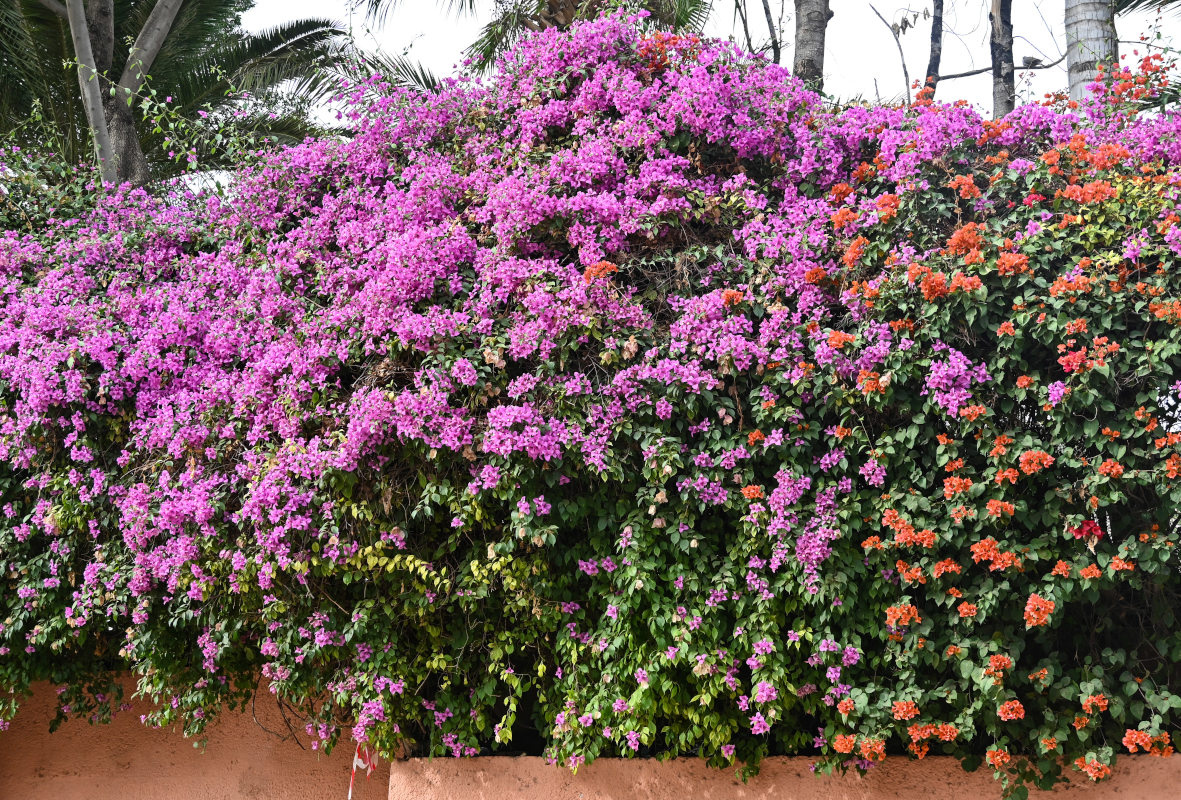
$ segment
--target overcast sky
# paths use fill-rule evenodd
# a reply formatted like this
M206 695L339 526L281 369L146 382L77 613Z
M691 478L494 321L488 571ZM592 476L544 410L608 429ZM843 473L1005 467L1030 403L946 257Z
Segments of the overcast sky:
M894 0L831 0L834 16L828 27L824 89L840 98L898 99L905 86L897 48L889 28L874 15L871 5L892 23L919 11L917 26L903 33L902 42L912 81L923 77L928 54L930 23L921 13L930 7L930 0L912 0L911 4ZM446 0L402 0L379 27L370 23L357 11L352 16L353 31L363 46L393 54L405 52L440 75L451 74L462 59L462 50L475 39L486 16L458 17L446 11ZM986 66L989 62L987 0L947 0L942 72L949 74ZM1063 13L1065 0L1017 0L1013 4L1016 64L1028 55L1052 62L1064 52ZM257 30L303 16L325 17L349 24L348 0L259 0L243 20L248 29ZM1066 89L1066 62L1047 70L1018 73L1018 102L1040 99L1045 92ZM992 104L989 74L942 83L938 99L967 99L988 113ZM706 34L720 37L741 36L731 0L716 0ZM1151 30L1156 16L1144 13L1121 16L1118 27L1121 40L1130 41ZM767 30L759 0L748 0L752 37L760 44L759 30ZM1163 16L1161 31L1170 39L1181 33L1181 14ZM783 21L788 33L783 63L790 65L790 9ZM1131 44L1121 44L1121 55L1136 48Z

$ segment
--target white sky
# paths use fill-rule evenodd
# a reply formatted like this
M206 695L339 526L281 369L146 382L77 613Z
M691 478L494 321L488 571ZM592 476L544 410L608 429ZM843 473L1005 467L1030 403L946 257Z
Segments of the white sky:
M841 98L898 99L905 86L897 48L889 29L874 15L868 0L831 0L834 15L827 30L825 90ZM404 51L439 75L451 74L463 57L462 50L475 39L488 14L460 18L447 11L448 0L401 0L380 27L369 24L361 11L352 13L353 30L363 46L397 55ZM989 64L987 0L946 0L942 73L949 74L981 67ZM1065 0L1014 0L1015 61L1019 67L1026 55L1053 62L1064 52L1063 13ZM349 23L348 0L259 0L243 19L247 29L257 30L302 16L324 17ZM912 82L924 76L928 54L930 23L920 13L930 7L930 0L875 0L872 4L889 21L898 23L909 10L920 12L917 25L903 33L902 42ZM1066 61L1051 69L1018 73L1018 102L1040 99L1045 92L1066 89ZM991 106L991 78L988 74L941 83L938 100L967 99L988 113ZM741 38L741 27L733 12L733 0L715 0L707 35ZM1121 42L1131 41L1152 30L1157 15L1142 13L1123 16L1117 21ZM766 25L760 0L747 0L749 24L756 46L766 41ZM1167 41L1181 37L1181 13L1172 12L1161 17L1158 28ZM789 0L783 24L787 33L782 63L791 65L790 43L793 26ZM1130 53L1136 45L1121 43L1121 54ZM483 0L485 10L493 0Z

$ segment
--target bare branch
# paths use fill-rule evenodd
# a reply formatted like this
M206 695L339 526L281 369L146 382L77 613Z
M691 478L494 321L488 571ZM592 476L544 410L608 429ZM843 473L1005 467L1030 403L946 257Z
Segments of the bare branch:
M131 48L124 70L118 84L119 88L129 95L137 93L142 86L145 75L158 55L183 0L158 0Z
M781 51L780 44L773 17L768 0L762 0L763 6L771 40L773 59L776 64L780 63L781 57Z
M904 77L906 97L908 106L911 102L910 83L908 69L906 63L903 49L901 45L900 38L897 28L889 23L871 3L870 7L875 14L891 32L898 49Z

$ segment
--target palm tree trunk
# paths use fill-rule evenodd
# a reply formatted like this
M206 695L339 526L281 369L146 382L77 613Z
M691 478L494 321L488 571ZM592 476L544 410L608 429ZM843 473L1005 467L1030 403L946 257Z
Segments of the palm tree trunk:
M795 0L796 25L795 30L795 47L793 70L797 77L801 78L810 89L821 92L823 88L823 74L825 54L825 42L827 25L832 16L828 0Z
M1065 0L1065 20L1070 99L1077 101L1086 98L1088 85L1097 80L1099 64L1114 64L1118 58L1118 47L1114 21L1114 4L1109 0Z
M99 81L101 76L97 72L84 8L81 0L67 0L67 10L70 33L78 63L79 84L87 120L94 142L101 175L104 182L112 183L117 182L117 157L111 143L106 123Z
M1011 13L1013 0L992 0L990 15L991 30L990 45L992 64L993 90L993 117L998 120L1013 110L1015 106L1015 74L1013 56L1013 31Z
M938 83L941 66L942 43L944 28L943 18L944 6L944 0L933 0L932 21L930 40L929 58L925 78L925 86L930 87L932 99Z

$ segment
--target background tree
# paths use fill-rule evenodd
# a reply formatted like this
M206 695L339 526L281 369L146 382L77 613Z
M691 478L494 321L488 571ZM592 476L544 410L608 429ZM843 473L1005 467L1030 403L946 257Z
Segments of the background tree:
M1015 77L1013 52L1012 0L992 0L989 18L991 28L990 45L993 85L993 118L1003 117L1015 108Z
M793 63L793 72L811 88L819 92L823 87L823 72L825 56L825 42L827 25L833 14L829 6L829 0L795 0L795 49Z
M163 152L154 152L167 134L144 122L139 111L149 71L152 86L177 114L194 120L203 107L223 113L229 123L240 128L248 126L277 137L300 137L314 130L302 108L333 90L326 69L346 58L350 48L343 29L328 19L299 19L256 35L240 30L240 15L253 4L244 0L93 0L83 11L81 2L73 2L75 23L71 26L69 8L53 0L17 0L0 6L0 130L30 144L45 144L73 163L85 158L95 140L105 180L138 184L179 169ZM264 100L245 107L227 93L233 86ZM36 126L29 125L35 101L42 111ZM77 59L78 70L62 65Z
M1071 100L1081 100L1087 95L1087 88L1097 77L1099 64L1113 64L1118 58L1118 41L1114 21L1117 5L1113 0L1065 0L1065 23L1069 89ZM1121 4L1128 7L1146 6L1150 3L1129 2Z

